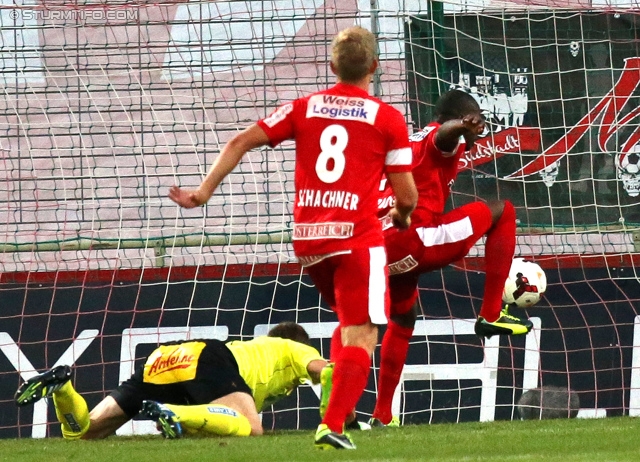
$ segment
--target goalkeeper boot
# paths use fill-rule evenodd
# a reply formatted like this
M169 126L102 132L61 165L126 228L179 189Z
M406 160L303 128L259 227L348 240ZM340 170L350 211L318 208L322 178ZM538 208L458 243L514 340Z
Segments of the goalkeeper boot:
M162 404L154 401L144 400L142 406L141 414L146 417L156 422L156 426L165 438L170 439L176 439L181 437L183 433L182 427L175 413Z
M26 381L19 387L15 394L15 401L18 406L24 406L34 403L45 397L51 397L52 393L61 388L64 384L70 380L72 371L69 366L64 365L55 367L44 373L37 375Z
M400 426L400 421L398 416L393 416L391 420L388 424L385 424L377 418L373 417L368 422L372 429L373 428L381 428L385 427L392 428L399 428Z
M477 336L489 338L494 335L521 335L529 333L533 327L533 323L527 319L521 319L509 314L509 305L505 305L500 314L500 316L495 322L488 322L483 317L479 317L475 324L474 329Z
M319 409L320 417L324 418L327 410L330 396L332 388L332 378L334 366L334 363L328 363L322 370L320 375L321 391L321 395Z
M333 449L356 449L355 445L347 433L341 433L333 432L326 424L320 424L315 435L315 443L316 448L324 450Z

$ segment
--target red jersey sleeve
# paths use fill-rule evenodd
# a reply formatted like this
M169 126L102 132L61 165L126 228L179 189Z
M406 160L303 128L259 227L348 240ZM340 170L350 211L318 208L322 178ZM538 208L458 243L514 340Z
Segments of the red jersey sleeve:
M270 146L274 147L286 140L294 138L294 119L293 114L295 109L299 104L299 100L296 101L282 105L267 117L258 121L257 123L264 131L270 139Z
M444 151L437 147L435 143L435 137L441 124L433 122L419 132L411 136L411 141L415 141L412 138L417 135L421 135L422 133L426 133L422 142L423 148L423 156L426 151L433 156L438 155L438 157L450 157L458 153L461 148L464 150L466 149L466 144L463 136L461 135L455 148L449 152ZM419 164L414 161L414 165Z
M412 134L409 138L410 145L412 149L413 161L413 166L416 167L422 163L427 152L435 148L434 140L438 125L433 124L429 124L421 130Z
M403 116L396 109L390 108L389 114L386 118L386 126L388 130L387 136L388 138L388 150L386 154L385 165L385 172L390 173L410 172L412 167L412 155L411 148L409 143L407 127Z

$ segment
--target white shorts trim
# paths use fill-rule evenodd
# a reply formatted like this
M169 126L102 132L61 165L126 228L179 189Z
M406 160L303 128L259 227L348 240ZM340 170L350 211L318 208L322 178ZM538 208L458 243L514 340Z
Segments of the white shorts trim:
M385 272L385 267L387 263L386 252L384 247L373 247L369 249L370 259L369 290L369 305L368 309L371 322L378 325L387 324L387 320L385 312L385 293L387 289L387 282Z
M437 227L420 227L415 229L418 234L425 247L428 247L463 241L473 235L473 226L469 217L466 217L461 220L446 224L441 225Z

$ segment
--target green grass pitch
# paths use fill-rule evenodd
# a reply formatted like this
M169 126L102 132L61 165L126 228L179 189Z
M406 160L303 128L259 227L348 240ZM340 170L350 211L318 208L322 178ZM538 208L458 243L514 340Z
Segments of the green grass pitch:
M307 431L274 432L258 438L187 438L179 440L165 440L158 436L132 437L113 437L98 441L68 441L58 438L33 440L29 438L0 440L0 461L21 462L56 462L63 461L86 462L134 462L143 461L166 462L234 462L349 461L385 462L390 461L577 461L640 461L640 419L624 417L588 420L522 421L405 426L398 429L381 429L351 433L358 448L354 451L319 451L313 447L313 432Z

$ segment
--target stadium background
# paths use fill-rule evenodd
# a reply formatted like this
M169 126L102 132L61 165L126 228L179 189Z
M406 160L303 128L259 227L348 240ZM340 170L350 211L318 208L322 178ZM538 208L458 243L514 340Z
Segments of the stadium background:
M482 198L508 198L516 204L519 222L518 253L540 262L550 282L544 301L526 312L542 325L527 339L503 339L483 346L468 330L457 332L457 318L471 326L481 303L483 243L476 246L467 260L421 279L422 322L452 329L415 335L408 364L444 367L406 381L400 403L404 423L518 418L513 405L524 390L540 385L568 386L579 392L583 416L640 414L640 353L638 261L638 132L638 85L640 81L637 16L623 5L572 2L571 10L551 10L552 4L529 10L516 3L443 3L380 1L372 12L370 3L301 0L264 2L40 3L1 3L0 146L3 168L0 222L0 437L59 435L52 412L44 407L18 411L11 398L20 380L63 359L75 361L76 384L92 406L162 337L198 335L251 339L257 326L291 319L318 327L315 343L327 355L326 327L335 320L294 260L289 241L293 184L292 146L252 152L204 209L180 211L165 197L169 185L197 186L225 140L281 103L331 84L326 58L334 32L358 22L379 34L382 70L372 89L403 112L412 131L430 118L434 95L455 86L479 95L493 128L461 168L450 206ZM305 387L264 416L266 427L311 428L317 424L317 396ZM359 409L365 419L373 407L374 373ZM538 162L541 151L553 153L559 139L562 148L551 163ZM489 378L468 377L459 364L484 370Z

